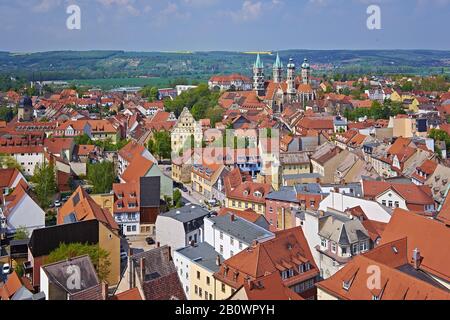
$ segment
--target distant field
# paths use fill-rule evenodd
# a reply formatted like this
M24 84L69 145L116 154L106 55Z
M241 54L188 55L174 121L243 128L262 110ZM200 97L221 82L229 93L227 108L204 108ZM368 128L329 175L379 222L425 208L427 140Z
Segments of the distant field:
M71 84L79 86L98 87L102 89L111 89L119 87L139 87L150 86L161 87L169 84L172 79L166 78L112 78L108 79L91 79L75 80L67 81Z

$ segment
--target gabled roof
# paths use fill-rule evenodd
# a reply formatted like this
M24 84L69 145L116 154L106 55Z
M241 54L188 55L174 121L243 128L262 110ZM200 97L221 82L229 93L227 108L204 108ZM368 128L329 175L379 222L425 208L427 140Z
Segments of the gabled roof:
M418 248L423 258L420 268L426 272L450 282L450 253L449 246L444 244L450 244L450 233L448 227L437 221L400 209L396 209L390 221L382 235L382 239L381 244L385 244L403 238L407 238L408 248L407 257L408 255L408 262L412 260L413 249Z
M407 265L405 247L407 246L400 241L395 242L389 242L382 246L376 248L367 254L354 257L345 267L328 279L317 284L317 287L338 298L344 300L372 300L375 298L383 300L446 300L450 299L450 294L446 291L440 288L402 271L401 267ZM375 268L379 269L381 278L380 287L372 289L368 287L368 275L367 270L372 270Z
M140 155L134 158L133 158L129 165L123 174L121 178L125 181L128 182L139 181L140 178L145 176L153 166L154 164L153 162Z
M98 288L99 280L97 274L89 256L85 255L86 256L77 257L64 261L42 266L42 269L46 274L51 284L56 286L70 295L79 294L92 288L98 289L97 290L96 300L101 300L101 288ZM69 267L73 267L76 266L80 272L80 276L82 280L80 283L81 287L72 286L68 286L67 277L67 271Z
M20 173L20 171L14 168L10 169L0 169L0 188L11 188L15 180Z
M139 291L137 288L133 288L133 289L128 290L119 294L115 295L111 300L125 301L138 301L143 300Z
M311 278L319 273L301 227L287 230L277 233L275 238L252 246L229 259L224 262L219 271L215 274L215 278L235 288L240 288L248 279L257 280L270 274L282 271L281 269L287 270L289 267L295 269L295 265L306 263L311 264L311 270L303 274L297 275L294 279L299 280L299 278L306 280Z
M396 183L392 183L381 181L377 181L363 180L363 185L364 197L371 199L375 199L377 197L390 190L394 191L402 197L406 201L407 205L430 205L434 203L430 187L426 186L418 186L412 183L406 184Z
M14 271L13 273L9 275L6 281L3 286L0 286L0 300L10 300L20 289L24 287L29 290L33 291L32 285L30 283L28 279L24 277L20 278L16 272Z
M110 212L106 209L101 208L89 195L82 187L79 187L59 211L57 219L58 225L90 220L97 220L105 225L112 230L119 230L119 227Z
M257 280L253 281L249 281L245 282L241 290L244 290L248 300L253 301L283 301L292 300L292 301L305 300L297 294L292 290L283 285L282 279L279 273L274 272ZM230 299L233 300L233 297Z

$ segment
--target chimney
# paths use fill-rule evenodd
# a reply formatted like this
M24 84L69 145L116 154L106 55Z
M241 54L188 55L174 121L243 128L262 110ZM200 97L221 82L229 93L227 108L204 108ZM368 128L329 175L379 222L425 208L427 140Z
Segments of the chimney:
M193 240L191 240L190 245L191 247L195 247L195 241Z
M251 278L247 278L247 283L249 287L250 290L253 290L254 288L254 284Z
M160 242L157 242L157 248L160 248L161 245Z
M109 296L109 287L108 283L104 282L102 282L102 296L104 300L108 300Z
M231 214L231 222L235 222L236 221L236 217L235 214Z
M414 268L417 270L419 270L421 264L422 258L420 252L421 251L417 248L416 247L413 251L413 260Z
M168 250L168 258L169 262L173 261L172 256L172 249L169 245Z
M217 255L216 260L216 265L220 267L221 265L221 259L220 255Z
M146 259L145 258L141 258L140 261L140 266L141 278L143 282L145 279L145 275L146 271L145 266Z

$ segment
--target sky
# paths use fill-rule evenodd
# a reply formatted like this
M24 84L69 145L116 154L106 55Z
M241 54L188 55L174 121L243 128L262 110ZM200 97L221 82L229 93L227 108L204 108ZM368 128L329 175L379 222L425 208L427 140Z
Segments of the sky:
M450 50L450 28L448 22L450 18L450 0L0 0L0 51L23 52L66 50L114 50L137 51L266 51L292 49L353 49L427 49ZM66 13L67 7L75 4L81 9L81 30L69 30L65 23L71 14ZM380 7L381 29L371 30L367 27L368 14L367 9L372 4Z

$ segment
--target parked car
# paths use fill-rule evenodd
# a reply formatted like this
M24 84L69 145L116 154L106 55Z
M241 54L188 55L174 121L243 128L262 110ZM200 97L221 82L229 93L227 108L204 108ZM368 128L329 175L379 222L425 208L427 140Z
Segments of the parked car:
M146 241L148 245L153 245L155 244L155 240L151 237L147 237L149 238L146 238Z
M4 264L2 267L2 274L8 275L9 273L10 275L11 269L11 268L9 264Z
M57 200L54 202L54 207L58 208L62 206L62 205L61 201Z

